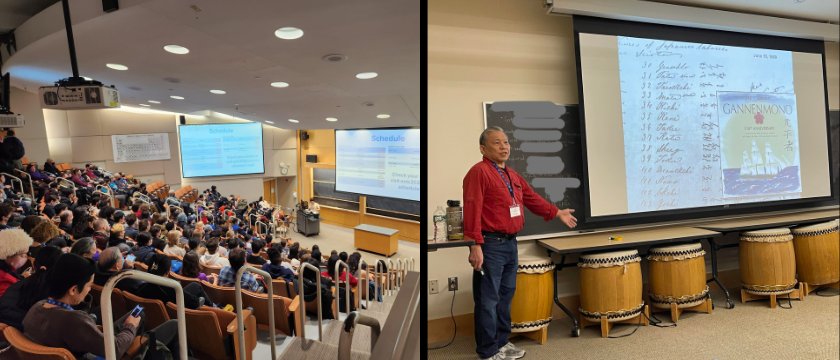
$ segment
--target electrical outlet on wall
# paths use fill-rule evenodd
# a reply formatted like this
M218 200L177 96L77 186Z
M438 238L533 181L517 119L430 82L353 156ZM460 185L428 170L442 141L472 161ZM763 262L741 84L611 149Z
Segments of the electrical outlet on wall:
M458 289L458 281L457 277L452 277L448 279L448 290L451 291L457 291Z
M438 284L438 280L430 280L429 290L430 294L438 294L439 292Z

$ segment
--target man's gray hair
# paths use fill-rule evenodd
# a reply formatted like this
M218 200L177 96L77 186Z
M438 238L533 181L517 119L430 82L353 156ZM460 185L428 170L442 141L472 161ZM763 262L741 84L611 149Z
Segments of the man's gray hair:
M480 136L480 145L485 145L486 139L487 134L494 131L499 131L504 132L504 131L501 127L497 126L490 126L483 131Z
M113 246L104 250L99 256L98 263L100 271L108 271L118 262L121 257L121 253L119 247Z
M95 220L93 226L94 224L94 230L96 231L103 230L108 223L106 219L98 218L100 219Z
M72 246L70 252L71 253L75 254L80 256L89 255L91 251L96 245L94 240L90 237L85 237L76 241Z
M126 252L130 252L131 251L131 247L128 244L124 243L119 243L119 244L115 246L118 248L120 253Z

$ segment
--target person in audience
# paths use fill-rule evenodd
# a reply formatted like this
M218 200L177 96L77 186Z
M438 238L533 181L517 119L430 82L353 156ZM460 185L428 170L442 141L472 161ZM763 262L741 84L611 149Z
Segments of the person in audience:
M266 261L260 254L265 245L263 240L254 240L251 248L252 254L247 255L246 261L250 264L255 264L262 265L266 263Z
M20 227L23 230L29 235L33 229L44 221L43 217L36 215L29 215L24 218L21 222Z
M110 228L110 234L107 245L109 247L116 246L121 243L126 243L125 234L125 230L123 224L117 223Z
M165 197L164 203L172 207L175 207L180 206L180 201L175 195L175 190L169 190L169 195L166 199Z
M342 252L338 254L339 259L344 262L346 263L348 259L348 254L346 252Z
M137 226L138 218L136 214L132 212L125 216L125 237L129 239L134 240L139 232L139 230Z
M66 248L67 246L66 242L58 236L60 235L59 229L53 224L49 222L41 222L29 234L33 241L33 242L28 251L28 256L35 258L37 255L45 246L50 245L56 246L60 248ZM65 249L69 251L69 248Z
M98 260L94 278L94 284L104 287L108 280L114 275L120 272L134 269L134 265L132 261L123 258L123 254L118 246L114 246L106 249L101 253ZM114 287L120 290L134 293L143 282L130 278L123 278Z
M75 185L80 186L85 188L89 188L90 186L82 177L82 173L80 169L76 169L73 173L71 180Z
M313 250L311 254L311 258L318 260L320 264L320 266L327 266L328 264L327 262L323 261L323 257L319 249L314 249L313 245Z
M220 267L229 267L231 262L226 258L220 257L218 251L220 238L216 237L212 237L207 241L206 246L206 252L200 257L200 262L207 266Z
M179 238L181 237L181 233L176 230L170 230L167 235L167 244L164 249L163 253L178 256L183 258L186 252L184 249L178 246Z
M358 271L360 281L368 283L367 291L371 294L369 297L376 301L383 302L382 298L381 289L378 293L377 290L376 284L373 280L373 275L368 273L365 269L359 269L361 256L357 251L356 253L349 255L347 263L351 274L356 274ZM369 296L363 292L360 295L360 300Z
M336 255L337 257L338 253L336 250L335 250L332 250L330 256Z
M54 206L58 203L58 198L53 195L49 195L44 198L45 205L41 211L41 214L45 216L50 219L55 216L56 212Z
M155 248L161 248L165 247L166 240L165 236L161 237L161 227L158 225L152 225L149 231L152 237L152 241L151 245Z
M140 285L138 289L133 294L146 299L154 299L162 301L165 305L168 302L177 303L175 289L168 287L146 282ZM199 283L194 282L183 287L184 303L185 308L196 310L203 305L213 306L212 300L204 291ZM171 262L167 256L162 254L155 254L147 261L148 269L148 273L163 277L168 277L171 269Z
M295 268L299 267L300 263L299 259L300 245L298 244L293 244L289 250L288 258L290 261L290 265L294 268Z
M340 271L340 275L337 277L335 273L335 267L339 260L340 260L338 256L330 256L326 267L326 271L321 272L321 276L328 277L334 281L337 279L339 279L343 281L347 281L347 276L349 276L349 280L351 287L355 288L358 284L358 280L351 274L348 274L344 267L341 267Z
M137 249L132 252L135 257L135 261L142 263L146 263L147 260L155 253L154 249L151 245L151 234L148 232L139 232L136 241L137 245Z
M47 298L49 289L46 285L46 275L48 270L51 269L57 260L62 254L62 250L54 246L45 246L35 257L34 263L35 273L28 277L8 287L5 292L0 298L0 322L14 327L22 332L24 330L22 322L29 309L36 303Z
M95 260L97 261L99 252L96 246L96 243L94 239L90 237L84 237L74 242L69 252L77 255Z
M318 295L318 291L320 291L321 295L322 319L334 319L334 315L332 311L332 305L334 298L331 288L332 288L332 281L327 278L321 277L321 288L319 289L317 285L317 280L320 275L320 273L307 267L302 268L303 277L303 286L304 290L302 295L305 302L311 302L316 300ZM293 283L296 289L300 289L299 276L294 276Z
M27 253L33 241L31 237L23 231L19 229L8 229L4 231L0 231L0 259L4 259L0 263L0 295L1 297L8 287L19 281L24 277L28 277L32 272L31 267L23 272L22 276L16 272L27 262Z
M59 229L63 231L68 234L72 234L72 227L73 215L72 211L68 210L63 210L59 216L60 220L60 224L58 225Z
M116 224L122 224L125 226L126 221L125 220L125 215L122 211L116 210L115 211L111 218L113 219L113 223Z
M206 249L200 246L201 242L199 239L195 238L191 238L188 243L188 249L187 253L193 252L199 255L199 256L203 255L203 254Z
M246 262L246 252L239 248L231 250L229 259L231 264L222 268L219 274L218 286L232 287L235 286L236 275L238 271ZM245 271L242 276L240 283L243 290L247 290L253 292L259 292L260 286L258 280L262 280L261 275L253 275Z
M80 219L78 223L74 226L73 233L73 239L80 239L85 237L89 237L93 236L94 232L93 224L96 219L92 216L88 214L83 214L80 218L74 215L74 219Z
M217 284L218 278L218 274L211 273L209 276L201 272L199 262L200 264L199 255L195 252L188 252L183 259L183 264L180 273L181 276L189 278L196 278L200 280L206 281L212 284Z
M179 238L178 243L188 244L189 241L192 237L193 230L189 229L184 229L181 233L181 237Z
M115 222L113 218L114 213L115 215L116 209L110 206L103 206L105 207L101 207L98 216L101 219L105 219L107 222L109 226L113 226Z
M56 166L55 162L52 158L48 158L45 162L43 167L44 171L45 171L52 174L56 176L60 175L62 173Z
M96 265L89 259L82 258L72 254L61 255L47 277L47 285L49 289L49 298L38 302L29 310L23 321L24 335L32 341L43 346L64 348L70 351L77 359L88 353L105 357L105 336L97 327L94 320L84 312L73 310L72 306L81 303L89 293L93 279ZM134 340L136 334L144 334L143 325L144 314L138 317L132 317L129 312L115 321L114 347L117 358L122 356ZM155 331L157 340L177 350L177 321L171 320L159 326Z
M138 233L141 232L148 232L150 228L150 224L148 219L138 220Z
M105 249L108 245L108 241L110 237L110 227L106 219L101 218L96 220L95 220L93 224L94 228L94 233L92 237L96 242L97 248L101 250Z
M272 279L282 279L288 282L292 282L295 274L292 270L281 265L281 257L282 255L279 249L272 247L267 252L269 259L262 267L262 270L267 272L271 275Z

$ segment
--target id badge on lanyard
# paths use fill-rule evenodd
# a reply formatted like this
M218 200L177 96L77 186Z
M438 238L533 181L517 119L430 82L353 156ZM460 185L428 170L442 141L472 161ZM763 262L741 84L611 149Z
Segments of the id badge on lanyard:
M521 216L521 210L520 205L516 204L513 188L504 175L499 167L494 163L492 163L502 178L506 185L512 198L512 204L509 209L511 218L513 218Z

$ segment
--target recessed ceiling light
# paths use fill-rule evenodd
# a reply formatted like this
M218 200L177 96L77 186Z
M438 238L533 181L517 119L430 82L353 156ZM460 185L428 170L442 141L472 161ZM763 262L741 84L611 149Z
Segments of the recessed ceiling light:
M337 118L329 117L325 119L328 121L334 122L338 120Z
M148 101L148 102L157 104L161 103L159 101L149 100Z
M225 94L226 92L222 90L210 90L211 93L216 94Z
M186 54L190 52L187 48L177 45L167 45L163 48L168 52L176 54Z
M385 119L390 118L390 115L388 114L381 114L376 116L378 117L376 118Z
M184 98L185 97L178 96L172 95L174 96L169 96L174 99L183 100Z
M149 107L150 107L150 105L144 104L139 104L140 106Z
M347 59L347 56L339 54L330 54L332 55L327 55L322 58L322 60L330 62L338 62L343 61Z
M374 78L378 76L378 74L374 72L364 72L356 75L357 78L360 79L370 79Z
M303 36L304 33L301 29L293 27L284 27L277 29L274 33L276 37L283 39L289 40L293 39L297 39Z
M282 88L290 86L289 85L289 84L285 82L274 82L270 84L272 85L270 86L275 87Z
M83 75L84 80L88 81L92 81L94 79L84 76Z
M266 120L265 122L268 123L273 124L274 122Z
M119 70L128 70L128 67L120 64L114 64L108 63L110 64L106 64L106 66L112 69Z
M300 121L293 119L289 119L289 122L297 123Z

